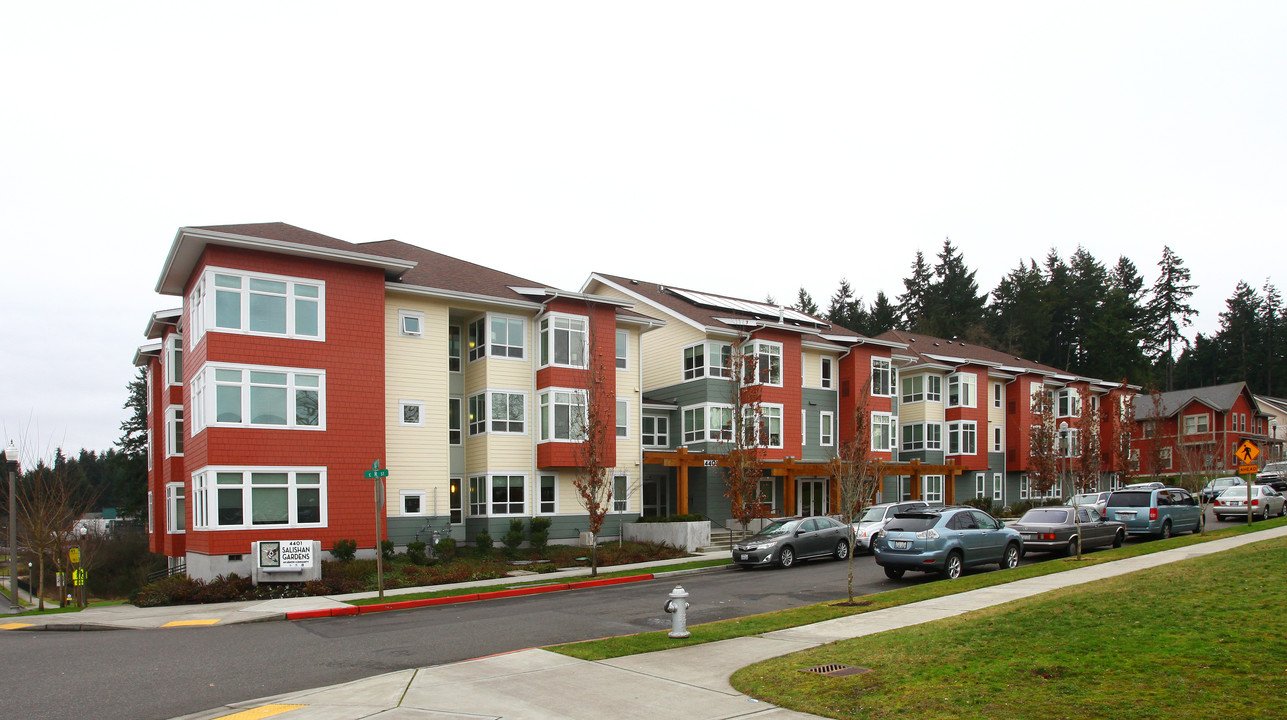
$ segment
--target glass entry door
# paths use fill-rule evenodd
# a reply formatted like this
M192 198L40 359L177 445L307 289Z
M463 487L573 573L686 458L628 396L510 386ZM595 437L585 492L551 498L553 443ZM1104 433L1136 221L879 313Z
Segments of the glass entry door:
M664 516L669 514L667 506L667 488L666 475L654 475L645 477L642 486L642 515L647 516Z
M803 516L826 515L827 502L826 481L821 479L800 479L799 483L798 502L798 513Z

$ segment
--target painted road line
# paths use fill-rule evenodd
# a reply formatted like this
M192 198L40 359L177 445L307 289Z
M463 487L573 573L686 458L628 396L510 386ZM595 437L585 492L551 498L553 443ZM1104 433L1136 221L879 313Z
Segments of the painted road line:
M218 717L218 720L256 720L277 715L297 709L307 707L307 705L298 704L294 705L282 704L270 704L237 712L232 714Z
M199 626L207 626L219 623L222 619L198 619L192 620L173 621L162 625L163 628L170 627Z
M32 627L34 624L24 623L18 623L14 623L0 624L0 630L15 630L28 627Z

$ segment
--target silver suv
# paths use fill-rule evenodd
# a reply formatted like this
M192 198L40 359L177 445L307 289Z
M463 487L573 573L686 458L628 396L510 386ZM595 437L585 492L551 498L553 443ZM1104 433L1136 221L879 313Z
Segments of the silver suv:
M854 540L854 552L873 552L876 541L888 522L893 519L896 513L922 507L928 507L928 502L916 500L893 503L884 503L870 506L864 512L853 524Z
M1268 464L1256 475L1256 482L1261 483L1272 480L1283 480L1287 479L1287 462L1273 462Z

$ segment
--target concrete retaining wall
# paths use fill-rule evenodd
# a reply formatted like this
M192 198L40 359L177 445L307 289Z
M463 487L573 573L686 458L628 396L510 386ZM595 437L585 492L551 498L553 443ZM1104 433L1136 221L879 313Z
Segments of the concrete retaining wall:
M711 540L710 521L705 521L692 522L626 523L622 525L625 540L644 542L662 542L691 552L702 546L709 545Z

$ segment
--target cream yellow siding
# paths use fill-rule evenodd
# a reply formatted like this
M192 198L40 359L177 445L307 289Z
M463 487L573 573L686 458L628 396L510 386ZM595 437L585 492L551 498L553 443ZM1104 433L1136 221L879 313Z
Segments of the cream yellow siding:
M673 315L629 296L614 288L595 281L590 289L596 294L635 302L634 311L666 322L665 326L643 333L641 340L643 357L647 359L643 371L643 391L683 383L682 370L684 346L704 340L706 336L704 332Z
M401 514L400 491L408 490L425 491L427 497L433 496L435 487L445 506L449 473L447 400L449 395L447 346L448 307L439 301L411 296L387 295L385 312L386 338L385 346L386 439L385 466L391 470L386 481L389 515ZM422 335L418 337L400 334L399 310L423 313ZM402 401L423 403L421 414L422 427L402 425Z
M995 425L1004 426L1005 420L1005 381L993 380L989 382L989 394L986 400L988 409L988 420L991 425ZM1001 407L994 407L993 399L995 391L993 388L993 384L1000 385L1001 403Z

